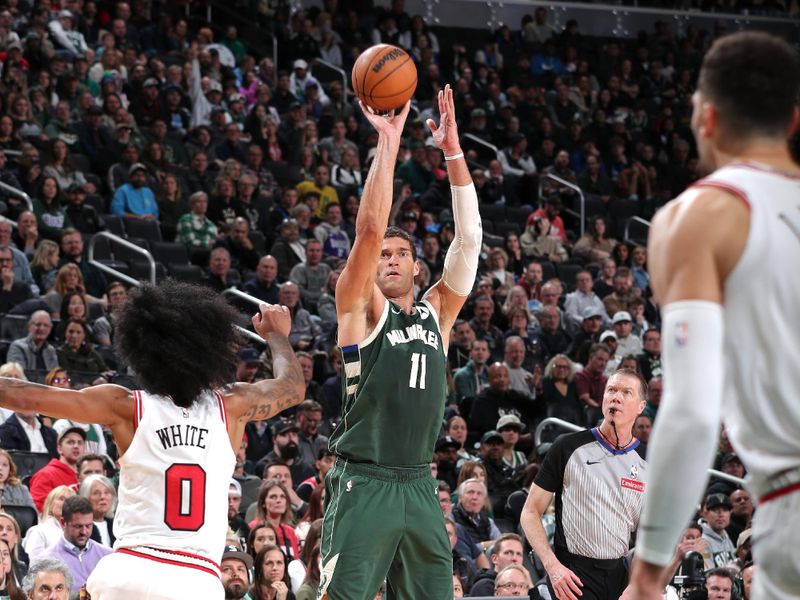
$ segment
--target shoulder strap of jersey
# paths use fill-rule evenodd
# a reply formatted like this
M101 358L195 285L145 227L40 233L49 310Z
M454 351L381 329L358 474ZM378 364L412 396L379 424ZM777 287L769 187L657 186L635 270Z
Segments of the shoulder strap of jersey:
M214 390L214 394L217 400L218 406L220 413L221 418L225 426L226 430L228 430L227 416L224 397L219 390Z
M134 433L138 428L138 426L141 421L142 416L143 412L143 405L142 398L140 390L133 390L134 402L135 403L133 417Z

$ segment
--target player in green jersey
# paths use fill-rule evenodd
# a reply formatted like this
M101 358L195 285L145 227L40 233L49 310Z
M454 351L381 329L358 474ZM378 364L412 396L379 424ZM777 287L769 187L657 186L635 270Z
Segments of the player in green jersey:
M412 283L419 270L413 239L400 229L387 227L392 198L394 168L409 104L397 115L380 116L363 107L366 117L378 132L377 152L367 180L357 218L355 243L337 285L338 338L343 357L344 402L342 419L329 444L337 459L326 479L326 509L321 544L322 574L318 597L333 600L371 600L385 578L388 598L402 600L443 600L452 598L452 556L438 499L437 486L428 469L446 403L446 356L450 330L475 282L482 237L477 195L459 144L452 93L449 84L439 95L440 125L427 121L435 144L444 152L452 191L455 237L447 253L442 278L426 292L421 302L415 302Z

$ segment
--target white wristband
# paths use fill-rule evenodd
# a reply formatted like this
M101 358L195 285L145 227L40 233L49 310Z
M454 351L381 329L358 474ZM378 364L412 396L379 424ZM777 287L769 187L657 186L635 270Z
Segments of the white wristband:
M449 156L445 155L444 158L446 161L450 161L459 159L464 157L463 151L454 155Z

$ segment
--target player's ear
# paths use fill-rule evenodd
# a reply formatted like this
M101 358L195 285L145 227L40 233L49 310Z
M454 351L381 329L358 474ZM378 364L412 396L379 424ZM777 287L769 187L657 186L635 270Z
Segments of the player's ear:
M414 270L413 272L415 278L419 273L420 271L420 263L419 259L416 259L414 265Z

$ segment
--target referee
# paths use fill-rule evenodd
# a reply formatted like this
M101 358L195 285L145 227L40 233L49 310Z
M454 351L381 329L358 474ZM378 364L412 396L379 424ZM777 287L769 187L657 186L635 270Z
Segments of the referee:
M639 453L640 442L631 433L634 420L644 409L646 402L646 383L634 370L620 369L608 379L602 402L603 423L600 427L559 437L549 451L533 483L521 516L521 523L529 541L545 567L551 596L563 600L618 600L626 586L628 576L624 561L629 548L629 538L638 526L646 484L647 463ZM541 520L555 493L556 525L553 550L549 545Z

